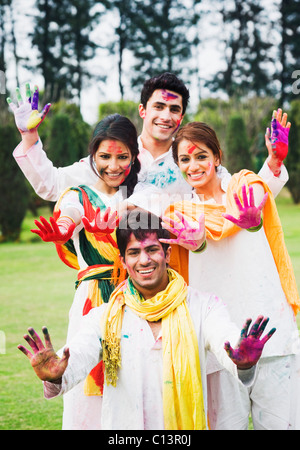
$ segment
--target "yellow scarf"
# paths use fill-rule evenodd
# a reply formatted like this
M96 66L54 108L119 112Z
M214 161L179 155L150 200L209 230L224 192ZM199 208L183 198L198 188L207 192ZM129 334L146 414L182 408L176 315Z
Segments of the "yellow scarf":
M183 278L173 270L169 269L168 273L170 281L166 289L147 300L143 299L134 288L130 280L124 281L113 293L107 307L101 323L103 332L103 359L105 366L106 383L116 386L118 369L121 365L120 342L123 312L123 305L127 305L140 317L148 321L155 321L162 320L163 368L163 404L165 429L176 430L206 429L206 424L197 337L186 301L187 291L187 286Z
M190 202L179 202L172 205L166 210L165 215L171 217L175 220L178 220L174 213L176 209L187 217L198 221L200 214L204 213L205 217L206 238L218 241L240 231L240 228L222 217L223 212L236 216L237 210L233 195L234 190L238 193L240 199L242 200L241 189L244 184L248 187L251 184L260 183L268 194L268 199L264 208L263 213L264 217L263 222L265 233L270 246L280 279L282 288L284 292L288 302L291 306L295 315L300 311L300 301L293 269L292 265L284 240L284 236L280 220L273 195L268 186L261 178L252 172L243 170L232 176L227 191L226 206L217 204L213 205L205 204L198 204ZM188 252L183 249L181 259L186 261L188 257Z

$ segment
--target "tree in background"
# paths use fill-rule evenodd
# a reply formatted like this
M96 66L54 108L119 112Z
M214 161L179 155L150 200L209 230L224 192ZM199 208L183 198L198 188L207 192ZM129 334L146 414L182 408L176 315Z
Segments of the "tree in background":
M291 102L291 107L289 113L289 119L291 122L291 129L289 135L289 152L286 161L287 168L289 173L289 180L287 184L287 187L289 190L295 203L300 203L300 185L299 181L300 177L300 100L295 100Z
M300 0L282 0L280 4L280 17L278 29L281 36L281 42L279 48L279 55L281 66L278 76L281 82L280 103L282 106L286 100L290 101L293 99L292 86L293 81L292 76L293 71L300 68Z
M32 69L41 71L45 82L43 102L56 102L62 98L77 98L80 106L81 93L84 86L84 80L91 79L91 73L85 69L84 65L87 60L93 59L97 46L90 38L90 33L101 13L92 9L98 2L94 0L75 0L71 2L67 0L36 0L36 5L40 14L34 15L34 29L31 35L32 43L38 50L39 60L37 65L31 66Z
M132 50L136 62L133 68L132 83L135 89L140 89L145 80L164 71L169 71L188 81L191 74L195 69L192 65L187 63L191 55L191 49L197 39L197 35L191 26L197 23L198 17L193 6L198 1L191 0L188 2L181 0L146 0L144 1L135 1L135 22L134 43Z
M7 21L7 17L8 7L12 1L8 0L2 0L0 4L0 66L1 76L0 80L1 84L0 89L0 93L4 93L6 89L6 80L5 76L6 68L6 58L7 36L7 31L5 25Z
M65 69L69 73L68 83L68 87L71 92L73 99L77 97L79 106L81 103L81 94L86 82L92 78L92 74L85 67L85 63L95 57L97 46L90 38L90 34L94 27L97 23L101 15L99 10L94 9L95 5L101 3L105 5L109 2L104 1L100 2L96 0L74 0L71 2L68 0L64 0L60 2L64 5L64 12L65 18L63 38L62 40L65 56L63 60ZM105 80L104 76L99 74L98 79Z
M64 49L63 44L65 13L63 2L55 0L36 0L36 7L39 13L34 15L34 26L30 36L33 47L37 48L38 52L38 62L33 61L27 56L27 61L26 66L35 72L37 71L41 73L44 79L44 94L43 99L44 103L51 101L52 102L58 101L61 96L68 97L67 84L68 73L64 70Z
M243 169L253 170L253 165L252 160L249 149L249 142L246 129L245 123L243 119L240 115L235 114L229 117L226 133L226 143L225 164L230 173L234 173L238 172Z
M109 115L117 113L126 117L130 119L136 127L138 134L140 134L142 127L142 121L139 115L138 107L138 103L132 101L128 101L122 100L118 102L109 102L103 103L99 105L99 121Z
M63 100L51 106L51 113L47 119L47 126L41 127L41 136L50 159L56 167L61 167L69 165L79 160L88 154L88 145L91 134L91 127L83 121L78 105L68 103Z
M10 122L5 124L0 123L0 190L1 194L0 199L0 241L14 241L18 239L20 234L22 222L25 216L28 205L29 197L29 193L25 179L11 155L12 151L19 142L19 133L14 124Z
M118 56L118 81L121 99L122 100L125 94L123 75L124 67L123 69L124 58L124 54L126 50L130 50L134 45L133 34L135 27L134 23L136 18L134 4L135 6L135 0L111 0L108 7L114 14L118 16L117 24L115 28L115 32L116 38L109 48L112 53L116 53Z
M267 63L271 61L269 54L272 44L268 39L266 28L267 19L263 7L258 0L236 0L230 2L219 1L223 24L223 30L222 34L225 47L224 55L225 59L225 69L218 72L213 78L205 84L214 91L220 90L228 94L229 97L236 95L239 97L246 95L253 94L260 95L273 93L271 81L272 77Z

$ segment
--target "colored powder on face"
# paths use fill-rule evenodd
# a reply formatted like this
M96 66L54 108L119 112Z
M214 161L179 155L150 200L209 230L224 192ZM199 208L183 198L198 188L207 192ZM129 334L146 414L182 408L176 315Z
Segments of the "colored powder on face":
M189 154L192 154L193 152L197 147L195 145L190 147L189 147L187 151L188 151Z
M115 153L119 154L122 153L122 150L120 146L114 141L113 141L111 142L110 143L108 147L107 150L109 153Z
M212 170L213 164L210 162L208 162L208 166L207 175L211 175L210 174Z
M182 114L180 118L180 119L177 120L176 128L175 129L173 133L174 135L176 133L181 123L182 118Z
M130 173L131 172L131 168L133 163L132 160L127 167L125 169L124 174L124 178L121 183L122 184Z
M161 91L163 99L166 101L174 100L174 99L178 98L178 95L174 94L171 93L164 89L161 90Z
M187 179L187 174L185 172L181 172L182 175L185 180Z

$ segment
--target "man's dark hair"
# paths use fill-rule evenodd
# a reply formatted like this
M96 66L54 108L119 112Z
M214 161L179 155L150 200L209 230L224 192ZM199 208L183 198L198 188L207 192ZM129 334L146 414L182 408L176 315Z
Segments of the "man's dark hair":
M135 208L135 209L127 211L126 215L123 216L116 230L117 245L121 256L125 258L125 252L132 233L138 241L143 241L150 234L155 233L158 239L170 239L170 233L162 227L161 222L162 224L161 218L151 213L140 208ZM165 254L170 244L161 243Z
M152 95L155 90L160 89L164 89L172 91L182 96L182 105L183 109L182 114L185 114L189 99L189 91L183 82L173 73L165 72L146 81L143 86L141 93L141 102L145 109L147 103L149 99Z

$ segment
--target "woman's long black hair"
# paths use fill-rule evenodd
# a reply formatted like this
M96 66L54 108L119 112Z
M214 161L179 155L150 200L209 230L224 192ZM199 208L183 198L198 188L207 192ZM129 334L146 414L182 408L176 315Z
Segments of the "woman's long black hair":
M89 145L90 161L91 166L94 172L99 176L99 175L94 166L94 156L98 149L101 142L108 139L118 140L125 144L129 150L134 161L131 167L131 170L129 174L120 186L125 186L127 189L127 198L131 195L138 180L138 174L141 167L138 158L139 151L138 146L136 129L133 123L127 118L118 114L114 114L106 117L97 124L94 130L92 138Z

